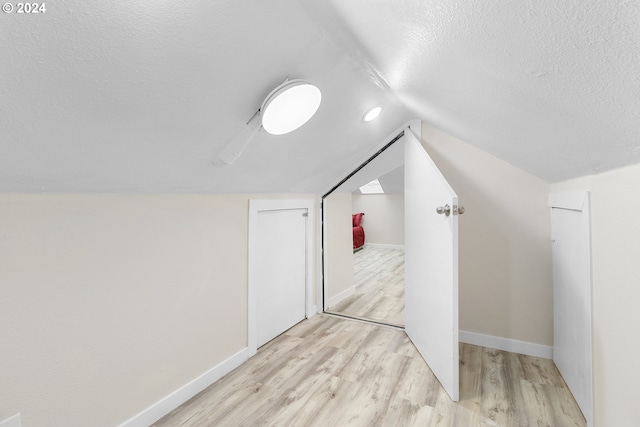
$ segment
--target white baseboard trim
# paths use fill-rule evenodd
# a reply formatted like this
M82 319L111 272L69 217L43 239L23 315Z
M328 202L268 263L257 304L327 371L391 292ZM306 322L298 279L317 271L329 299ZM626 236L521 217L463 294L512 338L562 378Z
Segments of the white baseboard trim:
M459 342L486 347L521 354L548 359L553 359L553 347L539 344L522 341L487 335L459 330Z
M328 300L327 308L328 307L332 307L340 302L344 299L352 295L356 292L356 290L355 286L353 286L341 292Z
M120 425L119 427L147 427L149 426L202 391L228 373L246 361L252 354L248 346L211 369L170 394Z
M395 249L400 249L404 250L404 245L387 244L369 243L365 243L364 247L377 247Z

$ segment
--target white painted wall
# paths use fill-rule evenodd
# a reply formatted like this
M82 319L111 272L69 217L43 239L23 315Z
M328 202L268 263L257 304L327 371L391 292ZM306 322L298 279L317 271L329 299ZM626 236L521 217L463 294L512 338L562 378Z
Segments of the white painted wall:
M353 194L352 199L353 206L352 213L365 212L362 225L365 230L365 243L396 245L404 245L404 199L403 194L377 194L365 195Z
M546 345L553 345L552 283L550 239L550 222L547 204L549 189L548 183L428 124L423 121L422 132L423 144L457 194L467 212L459 220L459 272L460 330Z
M324 268L325 304L331 299L343 294L353 288L353 245L352 222L352 194L335 192L324 199Z
M0 420L21 412L23 426L114 426L137 414L245 347L247 343L247 217L249 195L36 195L2 194L0 200Z
M636 426L640 418L640 392L638 388L640 381L640 369L638 358L640 343L637 338L640 331L640 311L638 307L640 299L640 221L637 216L640 211L640 164L601 174L584 177L552 185L551 192L576 191L591 191L593 295L594 417L596 426L616 426L627 427Z

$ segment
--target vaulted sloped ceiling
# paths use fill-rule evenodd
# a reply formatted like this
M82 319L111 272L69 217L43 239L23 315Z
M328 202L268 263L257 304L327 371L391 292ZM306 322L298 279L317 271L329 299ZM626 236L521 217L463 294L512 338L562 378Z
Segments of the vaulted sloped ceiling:
M92 2L70 0L47 4L47 13L36 15L1 14L0 28L0 192L321 192L396 128L413 117L421 118L544 179L555 181L640 161L640 7L637 2L553 1L520 2L406 1L186 1ZM246 129L245 124L260 106L265 96L286 77L307 79L319 87L324 97L318 113L305 126L285 136L272 136L260 131L234 165L223 165L217 159L220 151ZM362 123L363 112L377 104L385 108L378 121Z
M176 1L93 2L70 0L48 4L45 15L21 16L12 13L0 16L0 56L2 60L0 79L0 191L91 192L313 192L329 184L383 135L406 121L408 114L390 90L351 54L354 50L338 43L347 39L317 23L297 1ZM287 77L308 79L322 90L323 100L317 115L302 128L284 136L272 136L261 130L240 158L231 166L218 165L217 154L242 131L269 92ZM386 108L379 120L365 125L361 120L366 109L379 103Z
M446 131L540 177L553 182L640 162L640 1L564 0L483 1L407 0L372 2L364 0L341 1L333 0L332 5L362 47L369 62L401 101L415 116L428 121Z

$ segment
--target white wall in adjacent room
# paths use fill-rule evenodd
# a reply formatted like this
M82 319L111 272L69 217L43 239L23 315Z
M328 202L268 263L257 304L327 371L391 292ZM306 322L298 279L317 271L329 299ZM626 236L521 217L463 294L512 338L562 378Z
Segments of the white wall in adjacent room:
M353 260L352 203L352 194L348 192L341 193L335 192L324 199L324 269L325 303L334 298L353 288L354 273Z
M365 231L365 243L372 244L397 245L404 246L404 199L403 194L353 194L353 213L363 212L365 213L362 224Z

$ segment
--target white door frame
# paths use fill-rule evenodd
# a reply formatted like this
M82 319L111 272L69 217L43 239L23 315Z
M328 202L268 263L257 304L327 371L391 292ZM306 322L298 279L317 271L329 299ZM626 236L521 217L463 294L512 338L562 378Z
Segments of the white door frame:
M258 276L257 272L258 262L258 212L299 209L307 209L307 218L305 234L306 249L305 308L306 317L309 318L315 314L316 310L313 300L314 296L313 279L314 252L313 247L314 242L315 206L315 200L311 199L250 199L249 204L248 241L248 311L247 315L248 329L248 348L252 356L256 353L258 340L257 325L258 320L257 311L258 307L257 294Z

